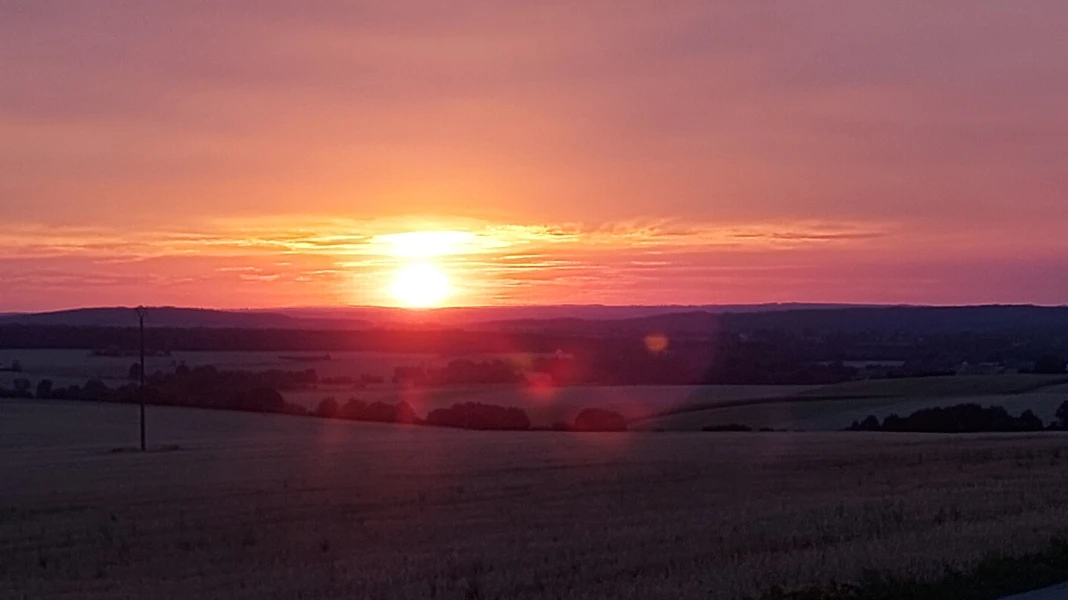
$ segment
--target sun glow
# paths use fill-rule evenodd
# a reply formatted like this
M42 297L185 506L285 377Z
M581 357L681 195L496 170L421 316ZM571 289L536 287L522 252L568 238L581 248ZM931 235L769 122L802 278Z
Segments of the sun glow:
M413 258L424 258L461 253L465 247L471 245L475 239L475 235L469 232L459 231L415 231L409 232L376 236L374 243L386 245L385 253L394 257Z
M452 287L446 274L439 266L429 263L421 262L406 265L397 270L389 290L394 299L404 306L412 308L428 308L440 306L444 300L452 294Z

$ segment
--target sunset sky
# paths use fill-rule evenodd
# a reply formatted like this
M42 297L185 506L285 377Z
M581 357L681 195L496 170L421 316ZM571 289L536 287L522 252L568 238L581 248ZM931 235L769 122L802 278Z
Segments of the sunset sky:
M1068 4L1062 0L1001 1L667 2L624 0L519 3L482 0L368 2L0 0L0 312L134 304L240 307L406 304L402 287L427 281L424 264L449 282L436 304L695 304L793 301L880 303L1068 302Z

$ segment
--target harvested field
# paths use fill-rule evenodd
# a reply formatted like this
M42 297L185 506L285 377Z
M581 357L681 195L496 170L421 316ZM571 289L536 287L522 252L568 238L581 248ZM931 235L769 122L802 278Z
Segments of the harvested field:
M990 551L1018 553L1042 548L1052 534L1068 534L1068 436L1058 434L954 436L875 434L639 434L485 433L375 425L280 416L149 407L150 441L182 446L173 452L113 453L111 449L136 444L136 408L131 406L0 400L0 597L7 598L474 598L736 598L780 585L788 587L858 577L865 568L935 578L946 564L968 566Z

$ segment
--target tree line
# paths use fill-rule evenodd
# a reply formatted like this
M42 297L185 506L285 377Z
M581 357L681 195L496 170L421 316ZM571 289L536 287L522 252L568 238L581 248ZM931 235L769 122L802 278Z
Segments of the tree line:
M1060 405L1055 414L1056 420L1046 425L1032 410L1026 410L1018 416L1013 416L1002 406L983 407L977 404L969 403L948 407L937 407L918 410L903 418L893 413L880 421L876 416L870 415L862 421L854 421L846 430L855 431L916 432L931 433L1023 432L1030 432L1048 430L1068 430L1068 400Z
M134 382L139 378L139 365L132 365L128 381L112 388L99 379L91 379L83 385L56 386L48 379L41 379L34 390L29 379L15 379L13 388L0 387L0 397L8 397L127 403L144 401L148 404L271 413L373 422L447 427L478 430L503 430L514 431L534 429L526 412L519 408L469 402L432 410L424 418L408 403L367 402L352 397L342 405L332 398L325 398L311 411L285 400L279 390L303 389L317 381L315 370L293 371L272 370L259 372L219 370L211 366L188 367L180 364L173 373L157 372L148 377L144 389ZM600 409L584 409L572 423L556 423L552 429L580 431L625 431L627 422L621 415Z
M455 403L451 407L432 409L425 418L421 418L413 407L406 402L391 404L380 402L367 403L357 398L351 398L342 405L332 398L324 398L310 414L321 418L431 426L475 430L523 431L536 429L525 411L516 407L509 407L476 402ZM626 419L618 413L597 408L587 408L579 412L572 423L558 421L548 428L557 431L603 432L616 431L626 431L628 427Z

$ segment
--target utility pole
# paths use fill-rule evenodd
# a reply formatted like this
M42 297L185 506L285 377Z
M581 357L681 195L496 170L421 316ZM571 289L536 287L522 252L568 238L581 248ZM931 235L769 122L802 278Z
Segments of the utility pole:
M138 306L136 309L139 319L140 331L140 365L139 372L140 386L139 390L140 410L140 448L142 452L146 451L145 405L145 351L144 320L147 309L143 306Z

